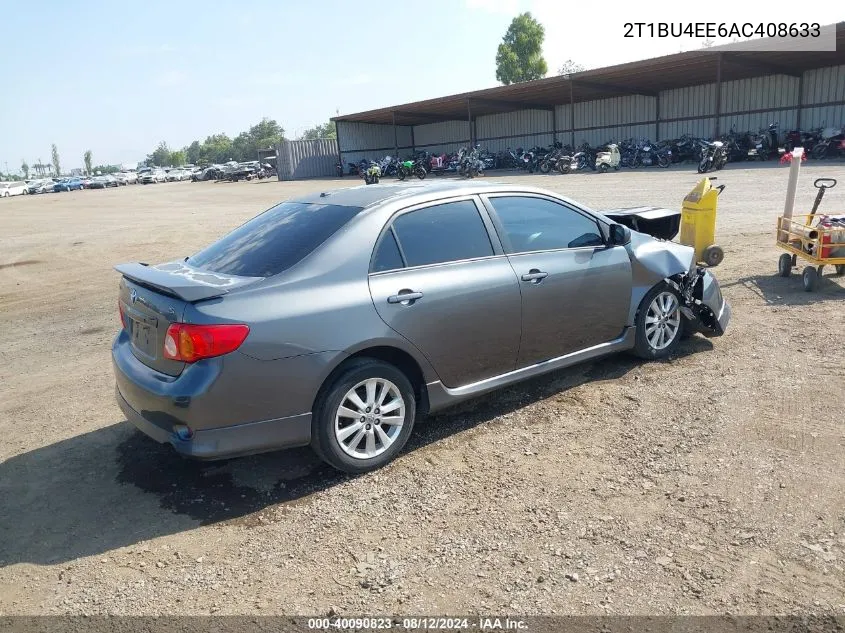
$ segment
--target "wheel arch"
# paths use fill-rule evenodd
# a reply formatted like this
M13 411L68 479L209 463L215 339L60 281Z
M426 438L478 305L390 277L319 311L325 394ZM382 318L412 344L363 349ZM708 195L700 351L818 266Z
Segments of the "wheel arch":
M328 370L315 396L311 410L315 411L319 402L339 374L357 360L368 358L381 361L392 365L401 371L406 376L413 386L417 404L417 412L422 415L429 411L429 401L427 383L437 378L428 362L391 341L372 341L348 350L337 358L336 362Z

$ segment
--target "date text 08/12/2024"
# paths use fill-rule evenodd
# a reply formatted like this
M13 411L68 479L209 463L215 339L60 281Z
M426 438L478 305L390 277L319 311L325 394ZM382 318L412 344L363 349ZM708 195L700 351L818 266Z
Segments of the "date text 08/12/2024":
M817 38L821 36L821 25L817 23L761 23L667 22L640 22L634 23L628 22L623 25L625 38L717 38Z
M451 630L464 631L472 629L482 631L496 631L501 630L526 631L528 623L523 620L506 617L479 617L475 618L459 617L405 617L401 618L379 617L329 617L325 618L308 618L308 628L312 630L372 630L391 629L395 628L401 630Z

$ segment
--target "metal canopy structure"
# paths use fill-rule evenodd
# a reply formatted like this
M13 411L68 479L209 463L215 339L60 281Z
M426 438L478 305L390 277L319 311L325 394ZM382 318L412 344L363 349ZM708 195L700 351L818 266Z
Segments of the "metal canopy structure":
M782 51L773 52L709 49L681 53L576 73L464 93L334 117L334 121L411 126L437 122L461 120L471 122L475 117L521 110L553 110L556 105L572 104L629 95L657 96L660 91L714 83L719 87L725 82L775 74L799 77L808 70L845 64L845 23L837 23L836 28L837 51L826 52Z

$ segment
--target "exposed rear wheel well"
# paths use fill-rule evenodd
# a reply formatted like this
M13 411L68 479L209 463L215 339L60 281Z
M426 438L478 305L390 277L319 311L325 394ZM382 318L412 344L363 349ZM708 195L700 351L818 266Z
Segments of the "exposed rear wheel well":
M377 346L362 350L348 357L329 374L318 393L312 411L316 408L326 389L332 384L339 373L343 371L352 363L365 359L375 359L392 365L401 371L408 379L413 387L416 398L418 414L423 415L427 413L429 408L428 396L423 372L414 358L407 353L397 348L386 346Z

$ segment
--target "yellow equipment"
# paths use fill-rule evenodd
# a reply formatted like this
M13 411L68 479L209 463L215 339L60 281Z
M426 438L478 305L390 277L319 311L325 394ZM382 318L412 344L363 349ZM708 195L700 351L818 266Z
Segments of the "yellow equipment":
M713 186L712 183L716 178L703 177L684 199L681 217L680 243L695 248L695 261L711 267L717 266L724 259L724 252L722 248L715 244L715 232L717 201L719 195L724 189L725 185Z

